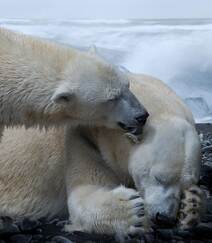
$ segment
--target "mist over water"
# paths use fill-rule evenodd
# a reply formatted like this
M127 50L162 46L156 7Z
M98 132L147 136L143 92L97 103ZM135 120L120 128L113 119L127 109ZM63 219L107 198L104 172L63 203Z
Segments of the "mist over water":
M183 20L129 20L125 19L115 20L107 20L103 19L95 20L78 19L68 20L44 20L40 19L36 20L26 19L0 19L0 25L8 28L55 41L68 45L84 49L95 44L98 49L98 52L110 61L125 67L132 72L149 74L162 80L175 90L177 94L181 96L192 110L197 122L212 122L212 20L208 19L204 20L199 19Z

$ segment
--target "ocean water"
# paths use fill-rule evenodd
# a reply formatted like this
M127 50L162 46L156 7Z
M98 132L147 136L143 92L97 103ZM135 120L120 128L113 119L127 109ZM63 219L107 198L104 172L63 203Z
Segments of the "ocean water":
M176 93L182 97L191 109L197 122L212 122L212 19L183 19L177 20L173 19L163 20L130 20L126 19L114 20L97 19L93 20L81 19L49 20L43 19L0 19L0 25L8 28L55 41L82 49L86 49L95 44L99 53L111 62L124 67L133 72L149 74L163 80L167 84L176 91Z

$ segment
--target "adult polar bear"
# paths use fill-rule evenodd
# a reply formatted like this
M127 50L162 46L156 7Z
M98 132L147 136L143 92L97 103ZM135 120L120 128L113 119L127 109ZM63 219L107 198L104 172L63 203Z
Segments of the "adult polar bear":
M5 130L0 147L0 215L23 216L38 218L44 216L51 216L66 213L68 208L73 225L67 226L67 230L80 230L107 233L131 234L143 231L145 223L149 216L154 219L161 215L176 218L177 210L184 211L180 219L181 226L185 227L197 220L200 207L200 201L199 190L193 186L197 183L199 175L200 149L199 139L195 129L191 113L174 93L160 81L146 76L129 74L131 82L131 90L148 109L150 116L144 128L141 143L135 144L120 131L113 129L80 127L76 128L56 129L51 129L46 132L35 129L9 129ZM184 208L179 209L182 192L186 197L183 201ZM134 183L136 189L129 189ZM192 196L196 200L186 200Z
M47 42L23 35L19 34L0 28L0 131L4 126L25 125L26 127L39 125L47 127L51 125L57 125L66 123L99 125L109 127L115 127L124 123L126 127L138 125L138 130L134 132L139 132L147 114L145 110L129 90L126 78L114 67L103 60L93 53L88 53ZM118 97L120 98L119 107L115 107L111 109L112 100ZM118 95L124 91L124 98ZM140 118L140 123L135 118Z

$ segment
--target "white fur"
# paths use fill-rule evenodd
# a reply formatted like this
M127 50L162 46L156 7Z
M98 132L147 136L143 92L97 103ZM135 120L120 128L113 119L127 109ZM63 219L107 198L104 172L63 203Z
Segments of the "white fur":
M0 136L4 126L23 125L27 127L34 126L45 126L65 124L69 123L76 124L89 123L112 127L118 121L113 121L114 124L109 124L100 117L101 112L96 109L98 104L111 98L116 93L126 86L126 81L116 69L93 53L87 53L48 42L0 28L0 126ZM104 116L111 115L104 112ZM87 114L92 113L92 117Z
M121 131L113 129L84 127L60 129L51 129L47 132L34 129L7 129L4 133L0 150L1 165L0 176L0 215L41 217L47 215L52 216L58 213L65 213L68 209L73 225L66 228L70 230L79 230L112 233L135 233L144 230L148 216L154 215L157 211L168 212L170 205L174 206L171 212L174 216L178 209L180 192L198 181L200 147L192 116L190 112L176 95L160 81L144 75L128 75L131 82L131 90L148 110L150 116L145 126L140 144L133 144ZM135 184L137 191L127 188Z

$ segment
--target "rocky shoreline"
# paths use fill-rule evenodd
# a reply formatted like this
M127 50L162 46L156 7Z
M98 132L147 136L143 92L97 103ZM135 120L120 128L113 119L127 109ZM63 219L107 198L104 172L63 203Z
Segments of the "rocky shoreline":
M199 184L207 196L206 211L200 224L192 230L188 231L166 228L155 229L152 233L146 234L144 236L132 239L127 239L126 242L131 243L161 243L165 242L178 243L202 243L200 242L212 243L212 124L197 124L197 129L201 137L202 149L202 160L201 175ZM8 217L2 217L0 220L0 243L66 243L74 242L79 243L87 242L88 243L96 242L101 243L118 242L112 237L104 235L90 234L79 232L72 234L68 234L63 231L63 226L67 221L64 219L58 219L56 218L50 221L43 219L32 221L25 219L21 221L18 221Z

